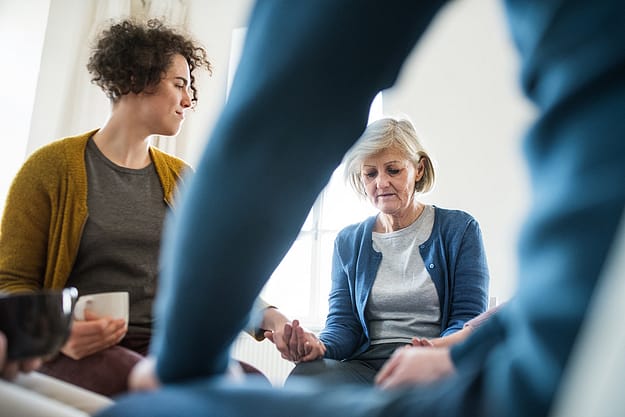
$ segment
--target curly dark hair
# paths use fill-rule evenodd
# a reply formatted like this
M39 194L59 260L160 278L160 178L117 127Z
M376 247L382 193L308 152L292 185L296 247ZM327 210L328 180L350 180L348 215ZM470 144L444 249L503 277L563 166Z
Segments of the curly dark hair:
M159 83L163 74L167 71L174 55L179 54L185 58L190 68L190 86L193 104L197 103L197 91L193 73L196 68L204 68L212 74L212 66L207 57L206 49L187 36L176 32L157 19L151 19L144 23L139 23L130 19L126 19L109 27L101 33L94 46L87 68L92 77L92 83L97 84L114 103L129 92L139 93Z

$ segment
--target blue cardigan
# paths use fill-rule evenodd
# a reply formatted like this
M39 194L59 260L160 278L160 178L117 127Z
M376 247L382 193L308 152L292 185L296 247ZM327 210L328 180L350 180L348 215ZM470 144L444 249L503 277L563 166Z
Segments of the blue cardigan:
M466 212L435 207L435 218L431 235L419 248L422 259L435 285L441 309L441 336L450 334L462 328L465 322L486 310L488 301L489 273L480 229L476 220ZM383 255L373 249L372 232L377 216L373 216L360 223L351 225L340 231L335 241L332 269L332 286L329 297L329 312L324 330L318 335L327 349L325 357L339 360L350 359L364 352L370 345L368 324L365 318L365 307Z

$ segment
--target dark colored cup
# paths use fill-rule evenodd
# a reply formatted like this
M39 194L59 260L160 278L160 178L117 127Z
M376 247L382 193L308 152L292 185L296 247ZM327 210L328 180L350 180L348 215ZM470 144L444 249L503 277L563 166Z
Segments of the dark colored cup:
M9 294L0 294L0 329L7 338L7 360L15 360L52 355L58 351L68 338L71 327L73 307L78 294L76 288L67 288L62 290L44 290L33 293Z

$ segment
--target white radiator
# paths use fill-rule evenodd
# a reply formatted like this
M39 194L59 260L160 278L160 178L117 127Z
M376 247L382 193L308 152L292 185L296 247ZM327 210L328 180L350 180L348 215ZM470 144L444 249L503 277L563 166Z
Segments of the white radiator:
M232 356L236 359L242 360L254 366L264 373L269 379L274 386L282 386L289 373L294 366L294 364L281 358L280 354L272 343L267 340L259 342L246 333L241 333L233 345Z

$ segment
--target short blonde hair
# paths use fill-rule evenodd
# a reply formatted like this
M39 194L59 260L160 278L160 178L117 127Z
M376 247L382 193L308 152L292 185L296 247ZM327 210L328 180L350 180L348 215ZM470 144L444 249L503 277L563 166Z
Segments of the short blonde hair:
M421 179L415 183L414 196L432 191L435 181L435 173L432 161L419 139L412 123L408 119L387 117L376 121L369 125L358 140L347 153L343 159L345 180L360 197L366 198L366 190L361 178L361 166L364 160L387 149L393 148L401 152L416 167L419 161L423 161L424 173Z

